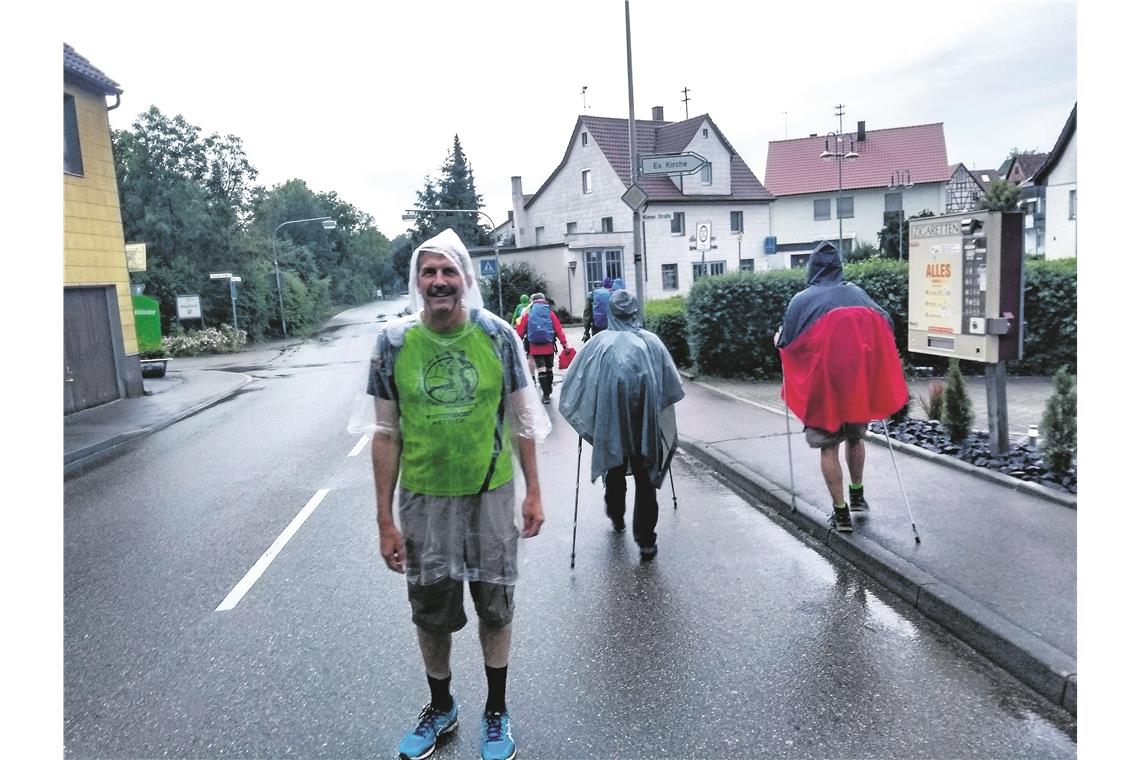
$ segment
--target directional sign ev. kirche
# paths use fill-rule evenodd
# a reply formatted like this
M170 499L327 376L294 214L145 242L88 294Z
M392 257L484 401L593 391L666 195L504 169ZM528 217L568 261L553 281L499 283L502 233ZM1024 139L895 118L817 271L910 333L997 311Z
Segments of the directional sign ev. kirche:
M698 154L691 152L684 153L645 155L639 157L639 167L642 175L651 176L674 175L685 175L694 174L700 171L708 161Z

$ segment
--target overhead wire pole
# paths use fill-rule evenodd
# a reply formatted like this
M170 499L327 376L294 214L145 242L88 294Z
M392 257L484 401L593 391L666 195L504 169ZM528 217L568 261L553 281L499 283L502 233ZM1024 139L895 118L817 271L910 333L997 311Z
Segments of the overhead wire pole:
M631 34L629 0L625 0L625 10L629 112L630 186L636 182L637 172L637 153L632 64ZM639 210L634 210L632 215L635 283L635 293L638 303L639 318L644 318L644 284L641 231L641 215Z

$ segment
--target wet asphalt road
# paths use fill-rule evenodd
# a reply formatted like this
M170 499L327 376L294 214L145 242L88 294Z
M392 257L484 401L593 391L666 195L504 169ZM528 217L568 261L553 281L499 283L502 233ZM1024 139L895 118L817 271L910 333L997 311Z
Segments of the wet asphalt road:
M237 397L155 434L104 466L65 484L65 736L67 757L390 757L427 694L401 578L386 569L377 552L368 452L350 456L358 440L344 431L375 329L373 308L289 354ZM1074 757L1076 723L845 564L775 524L692 460L680 455L673 468L679 509L673 510L668 480L660 493L659 558L642 566L630 533L614 534L602 512L601 483L581 482L575 570L569 568L574 507L576 438L550 405L555 431L539 448L547 522L540 536L524 542L508 693L521 758L865 757L869 758ZM460 703L460 729L435 754L441 759L477 756L478 714L486 691L474 623L455 637L452 686ZM232 611L214 609L311 498L325 488L324 498Z

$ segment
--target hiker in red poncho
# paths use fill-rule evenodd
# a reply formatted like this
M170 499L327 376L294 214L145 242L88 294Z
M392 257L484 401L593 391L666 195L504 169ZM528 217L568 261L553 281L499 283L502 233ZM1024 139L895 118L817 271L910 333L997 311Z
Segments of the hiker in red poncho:
M782 394L789 409L803 422L808 445L821 451L821 470L834 506L829 522L840 532L849 533L853 530L851 512L868 511L862 481L865 456L864 438L869 420L882 419L900 410L909 396L894 338L891 317L857 285L843 281L842 260L836 247L826 240L814 249L808 261L807 287L795 295L788 305L782 325L774 338L781 355L784 379ZM843 473L838 454L841 441L846 443L845 456L851 480L848 506L843 493Z

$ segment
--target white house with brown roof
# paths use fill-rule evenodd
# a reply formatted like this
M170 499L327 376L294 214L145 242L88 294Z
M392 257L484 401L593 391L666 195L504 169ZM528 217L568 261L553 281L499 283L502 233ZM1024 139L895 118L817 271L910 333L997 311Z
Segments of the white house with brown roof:
M1045 239L1044 254L1047 259L1075 257L1077 253L1077 145L1075 137L1077 108L1075 104L1048 158L1040 166L1029 182L1044 190L1044 204L1048 211L1045 218Z
M853 151L859 157L842 160L842 193L840 189L840 161L820 156L828 149L835 151L834 139L826 146L827 137L817 135L769 143L764 185L778 200L772 206L777 266L801 265L819 241L839 239L839 213L843 214L843 251L850 251L860 243L878 245L878 232L901 212L908 219L927 209L936 214L944 213L946 183L949 175L942 123L872 130L866 130L861 121L853 133L852 147L844 143L844 156Z
M638 183L648 196L642 215L645 274L644 290L647 300L687 294L693 280L707 274L766 269L764 242L772 233L771 202L773 198L707 114L676 122L665 122L662 107L653 108L653 120L636 120L637 155L692 152L706 158L709 164L698 174L680 177L640 177ZM587 296L606 276L623 278L629 290L634 290L632 211L621 199L630 182L629 119L579 116L560 163L533 194L524 194L522 177L512 177L513 233L516 248L501 251L502 264L525 258L544 276L556 303L580 314ZM704 221L711 225L711 249L702 255L696 244L696 226Z

